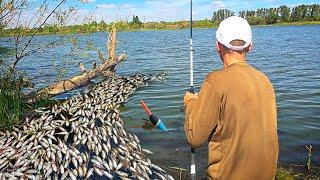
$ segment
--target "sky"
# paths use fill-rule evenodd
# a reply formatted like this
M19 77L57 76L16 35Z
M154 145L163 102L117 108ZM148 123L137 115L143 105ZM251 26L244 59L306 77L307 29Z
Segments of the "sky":
M84 23L88 17L91 17L98 22L102 20L106 22L111 22L115 20L127 20L131 21L133 15L138 15L141 22L162 21L171 21L188 20L190 16L190 0L112 0L81 0L83 1L87 1L87 3L80 3L79 0L69 0L67 4L75 6L79 9L78 13L79 17L75 23ZM240 10L254 10L260 8L280 7L280 5L295 6L301 4L320 4L320 0L299 0L301 1L293 0L241 0L243 1L235 0L193 0L193 13L194 19L198 20L207 18L211 20L212 13L217 10L224 8L234 11L237 15Z

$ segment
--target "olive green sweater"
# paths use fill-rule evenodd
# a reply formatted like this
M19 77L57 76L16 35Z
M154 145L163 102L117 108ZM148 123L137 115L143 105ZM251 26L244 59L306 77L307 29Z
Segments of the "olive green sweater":
M208 179L239 180L270 180L275 178L278 154L277 117L277 113L274 89L268 78L261 72L246 63L235 63L222 70L218 70L211 73L205 79L198 97L186 102L187 109L186 109L185 132L189 143L195 148L200 146L209 140L208 150L209 152L207 173ZM216 126L216 132L212 132Z

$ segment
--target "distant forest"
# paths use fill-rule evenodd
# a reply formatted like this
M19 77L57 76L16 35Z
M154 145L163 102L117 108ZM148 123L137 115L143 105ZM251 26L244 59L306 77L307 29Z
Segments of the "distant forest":
M306 5L303 4L292 8L284 5L277 8L262 8L255 10L245 10L239 12L239 16L248 20L251 25L260 25L273 24L281 22L287 22L310 21L320 21L320 4ZM226 9L222 9L213 13L212 20L217 23L230 16L234 15L234 12Z
M293 24L301 25L304 24L320 24L320 4L305 5L304 4L291 8L284 5L277 8L262 8L255 10L245 10L239 12L239 16L245 18L252 25ZM113 24L113 23L108 24L102 20L99 23L95 21L86 24L67 26L61 26L55 25L53 26L47 25L37 30L37 34L60 34L81 33L104 32L108 30ZM119 30L129 31L131 30L166 29L183 29L189 27L189 21L166 22L162 21L158 22L141 22L138 16L133 15L132 20L118 21L116 25ZM233 11L226 9L222 9L214 12L211 19L199 20L193 22L193 26L196 28L207 28L216 27L223 20L228 17L235 15ZM35 29L26 29L22 27L21 28L11 29L2 29L1 36L11 36L16 34L27 35L35 31Z

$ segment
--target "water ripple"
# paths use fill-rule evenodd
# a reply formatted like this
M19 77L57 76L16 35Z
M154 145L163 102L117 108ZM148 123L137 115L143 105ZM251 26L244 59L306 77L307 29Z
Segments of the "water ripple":
M316 148L320 149L320 71L319 58L320 26L313 26L258 27L253 27L254 49L248 56L248 62L258 69L266 73L275 87L278 107L278 125L280 144L280 158L284 160L300 160L305 154L304 144L312 144ZM182 127L184 116L180 111L183 96L189 86L189 30L170 30L166 31L120 32L118 39L120 43L116 52L121 53L125 52L129 55L129 59L117 68L118 74L145 73L166 72L168 76L166 81L150 85L141 89L128 101L123 116L130 116L133 120L128 120L127 125L130 130L137 133L145 145L152 150L167 147L175 147L178 141L186 145ZM58 73L57 69L63 67L67 70L64 77L69 77L79 73L78 62L82 61L88 69L94 61L99 62L95 51L86 49L86 42L92 40L95 47L105 51L105 43L107 39L107 33L96 33L91 35L72 35L78 38L78 43L83 53L75 54L71 52L71 45L67 39L63 45L55 47L45 54L37 54L27 57L21 67L28 75L36 76L35 80L36 88L38 88L51 83ZM196 89L198 92L203 80L210 71L222 67L220 59L216 53L214 45L214 35L215 29L195 29L194 35L195 63L195 72L194 77ZM171 129L177 129L167 134L162 134L156 131L152 132L147 132L140 129L130 128L134 125L141 125L141 119L147 117L139 104L141 99L145 100L155 114L159 115ZM52 36L41 36L38 43L41 43L56 37ZM8 38L1 38L0 46L8 46ZM316 159L320 156L320 150L313 153ZM158 154L160 158L166 156L165 150ZM77 91L73 91L62 97L70 96ZM53 63L57 65L52 69Z

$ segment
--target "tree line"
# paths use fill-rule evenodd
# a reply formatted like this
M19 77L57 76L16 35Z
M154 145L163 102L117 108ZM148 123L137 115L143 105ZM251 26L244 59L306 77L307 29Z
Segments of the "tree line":
M248 20L251 25L260 25L280 23L284 22L285 23L293 22L308 21L320 21L320 5L316 4L308 5L303 4L291 8L285 5L283 5L277 8L260 8L256 10L244 10L239 12L239 16ZM212 20L213 22L218 23L227 18L234 15L234 12L226 9L221 9L213 13Z
M319 24L320 18L320 4L305 5L303 4L292 8L284 5L277 8L260 8L256 10L244 10L239 12L239 16L245 18L252 25L266 25L280 23L291 23L300 22L300 24L313 24L313 22ZM1 36L27 35L36 32L36 34L59 34L82 33L106 32L113 23L108 24L102 20L99 22L93 21L79 25L63 26L56 24L46 24L38 28L32 28L18 27L10 29L2 29L0 25ZM139 16L133 15L131 20L124 20L116 22L118 30L154 29L183 29L189 27L189 21L166 22L162 21L156 22L142 22L139 18ZM220 9L220 10L213 12L212 19L199 20L193 21L193 26L196 28L209 28L217 26L220 22L228 17L235 15L233 11L226 9Z

